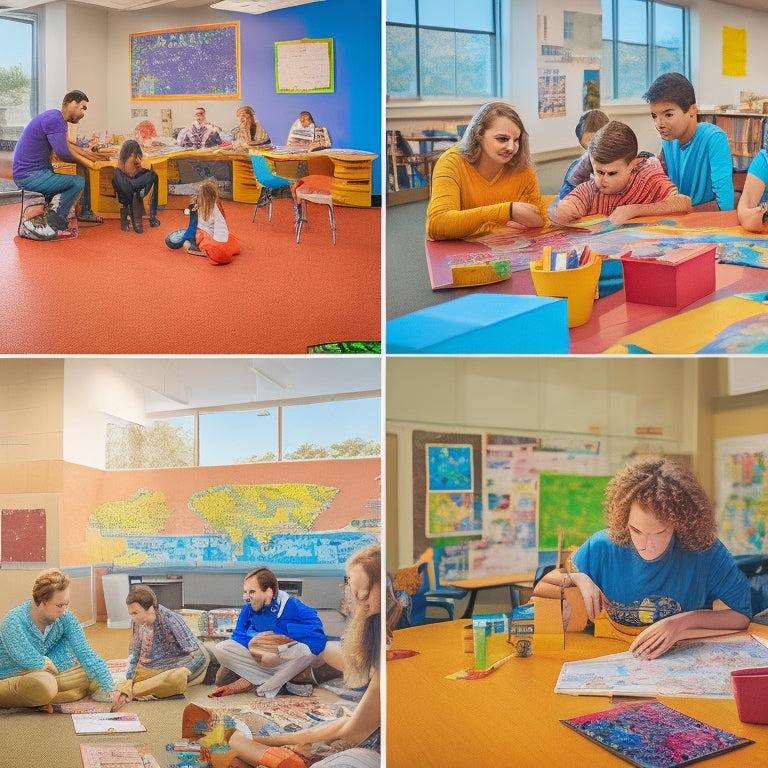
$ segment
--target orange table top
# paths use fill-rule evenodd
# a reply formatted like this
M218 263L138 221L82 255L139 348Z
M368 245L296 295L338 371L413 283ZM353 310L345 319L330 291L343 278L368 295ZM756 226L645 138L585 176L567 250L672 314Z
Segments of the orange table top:
M393 648L417 650L419 655L386 663L386 764L388 768L411 768L415 766L514 766L518 768L539 768L543 766L621 766L624 762L558 721L602 710L613 706L609 697L554 694L554 687L563 663L627 650L626 644L617 640L595 638L585 633L567 633L565 651L547 654L537 653L528 658L513 658L484 679L473 681L448 680L447 675L472 666L473 657L463 652L463 620L420 626L395 632ZM735 700L659 697L668 706L715 726L753 740L757 743L712 758L712 767L764 768L768 751L768 725L743 724L738 718ZM749 631L768 640L768 626L752 624Z

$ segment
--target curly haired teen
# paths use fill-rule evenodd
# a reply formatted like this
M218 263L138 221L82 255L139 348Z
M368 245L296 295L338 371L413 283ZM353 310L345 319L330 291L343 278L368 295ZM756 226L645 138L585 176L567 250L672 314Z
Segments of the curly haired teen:
M559 597L564 586L576 585L583 597L588 617L593 620L604 610L612 622L637 635L629 647L635 655L650 659L658 657L667 651L679 640L712 632L744 630L748 625L752 614L749 584L730 553L717 538L713 507L699 481L689 470L669 459L656 458L644 460L620 470L607 486L605 504L607 528L591 536L573 555L573 573L550 572L537 584L534 595L545 597ZM715 600L722 601L727 608L713 610Z

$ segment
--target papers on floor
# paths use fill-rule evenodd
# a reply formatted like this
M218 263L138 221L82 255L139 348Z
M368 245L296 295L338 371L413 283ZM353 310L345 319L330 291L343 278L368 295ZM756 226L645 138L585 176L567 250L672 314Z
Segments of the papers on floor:
M97 734L142 732L147 730L140 722L137 713L125 712L98 712L82 714L71 714L76 734Z

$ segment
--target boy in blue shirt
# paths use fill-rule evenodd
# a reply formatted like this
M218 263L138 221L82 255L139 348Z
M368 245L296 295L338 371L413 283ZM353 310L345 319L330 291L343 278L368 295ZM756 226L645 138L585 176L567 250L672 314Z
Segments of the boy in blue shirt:
M681 193L690 197L695 210L732 210L734 206L734 193L732 177L732 158L727 136L723 130L713 124L697 121L697 108L694 88L685 76L675 71L659 76L644 95L645 100L649 103L651 115L662 140L661 162L670 178Z
M312 686L293 686L289 681L308 667L320 664L319 656L325 648L326 636L317 611L279 589L277 578L271 570L263 566L250 571L244 578L243 594L246 601L241 611L231 639L214 645L213 651L223 669L232 671L240 678L216 690L209 696L216 697L255 690L257 697L273 698L285 684L288 691L297 695L311 695Z

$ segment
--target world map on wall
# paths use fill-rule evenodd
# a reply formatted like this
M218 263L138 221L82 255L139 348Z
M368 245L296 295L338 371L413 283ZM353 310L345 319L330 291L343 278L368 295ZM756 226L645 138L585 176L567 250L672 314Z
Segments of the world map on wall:
M172 533L169 521L173 514L161 492L141 488L129 499L100 504L89 517L86 544L91 562L111 562L120 566L158 566L183 563L199 565L245 561L267 561L275 563L341 564L360 547L378 540L380 529L380 517L373 518L365 511L341 530L315 531L313 527L319 516L328 509L339 492L339 488L309 483L287 483L255 485L223 485L208 488L193 494L187 508L200 518L199 532Z

